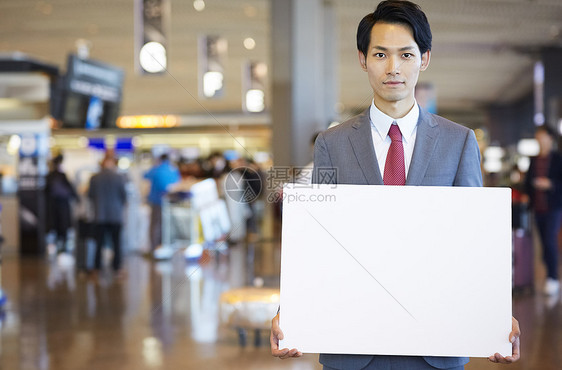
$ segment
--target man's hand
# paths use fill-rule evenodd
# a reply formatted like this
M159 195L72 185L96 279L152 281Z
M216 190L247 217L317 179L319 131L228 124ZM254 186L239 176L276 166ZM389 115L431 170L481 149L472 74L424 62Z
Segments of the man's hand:
M489 359L492 362L497 363L510 364L519 360L520 356L520 330L518 321L512 317L512 331L509 336L509 339L512 344L512 355L510 356L504 357L497 352L494 356L490 356Z
M270 339L271 348L271 352L272 356L282 358L280 359L285 359L293 357L301 357L303 354L296 349L289 350L289 348L279 349L279 340L283 339L283 334L279 326L279 313L272 320L272 325Z

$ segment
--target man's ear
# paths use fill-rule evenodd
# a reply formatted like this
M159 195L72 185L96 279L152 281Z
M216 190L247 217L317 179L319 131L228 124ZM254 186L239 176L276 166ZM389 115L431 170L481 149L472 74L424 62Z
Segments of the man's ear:
M359 50L358 51L358 55L359 61L361 68L365 71L367 71L366 60L366 58L364 54Z
M430 61L431 53L430 49L423 54L422 55L421 62L420 71L424 71L428 68Z

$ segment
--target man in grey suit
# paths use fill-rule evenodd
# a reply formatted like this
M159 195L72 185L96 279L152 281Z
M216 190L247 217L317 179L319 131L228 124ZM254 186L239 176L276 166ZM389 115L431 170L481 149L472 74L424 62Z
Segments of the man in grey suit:
M430 62L431 48L431 30L425 15L418 5L407 1L390 0L381 2L374 12L365 16L359 25L357 33L358 56L361 67L367 74L373 93L372 105L361 114L319 135L315 143L313 183L329 183L371 185L455 186L482 186L479 148L473 131L443 118L426 112L417 105L414 95L414 89L421 71L426 70ZM320 361L326 369L463 369L469 358L396 356L374 356L339 354L320 354ZM284 337L279 324L279 314L272 320L271 345L272 354L283 359L303 355L296 349L280 349L277 342ZM519 360L519 324L513 318L513 328L508 337L513 344L513 355L504 357L497 353L488 359L493 362L510 363ZM327 171L331 176L324 176Z
M125 178L116 172L116 159L111 156L106 156L101 163L101 168L100 172L93 176L90 180L88 196L92 201L94 208L96 230L95 228L96 241L95 268L98 272L101 268L101 251L103 247L106 235L109 235L113 245L114 253L112 265L114 271L118 277L123 277L123 273L121 270L121 263L122 253L121 249L120 236L123 219L123 212L126 201Z

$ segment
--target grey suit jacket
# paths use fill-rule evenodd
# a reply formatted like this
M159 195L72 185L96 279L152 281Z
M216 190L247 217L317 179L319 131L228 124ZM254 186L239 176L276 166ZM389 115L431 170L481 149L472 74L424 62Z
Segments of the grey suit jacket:
M88 195L93 204L95 212L95 221L98 223L109 223L122 224L123 220L123 213L126 201L126 196L125 181L124 177L114 171L107 169L102 169L99 173L95 174L90 180Z
M477 142L473 131L467 128L421 109L420 109L415 146L405 185L418 186L482 186L482 178L480 166L480 154ZM315 142L314 159L313 183L329 183L369 185L383 185L383 180L379 168L373 145L369 109L343 123L320 134ZM333 354L320 354L320 363L335 369L357 370L366 367L374 356ZM424 357L425 361L436 368L445 369L465 365L469 358ZM377 205L371 205L375 211Z

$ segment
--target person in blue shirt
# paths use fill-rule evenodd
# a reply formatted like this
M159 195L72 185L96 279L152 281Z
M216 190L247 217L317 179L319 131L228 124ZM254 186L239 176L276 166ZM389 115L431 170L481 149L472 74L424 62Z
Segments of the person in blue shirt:
M148 202L151 208L150 231L150 237L151 249L152 253L161 243L162 235L162 198L167 193L169 186L179 181L180 177L178 169L170 162L168 154L162 154L159 159L159 163L144 174L144 178L151 182L151 186L148 198Z

